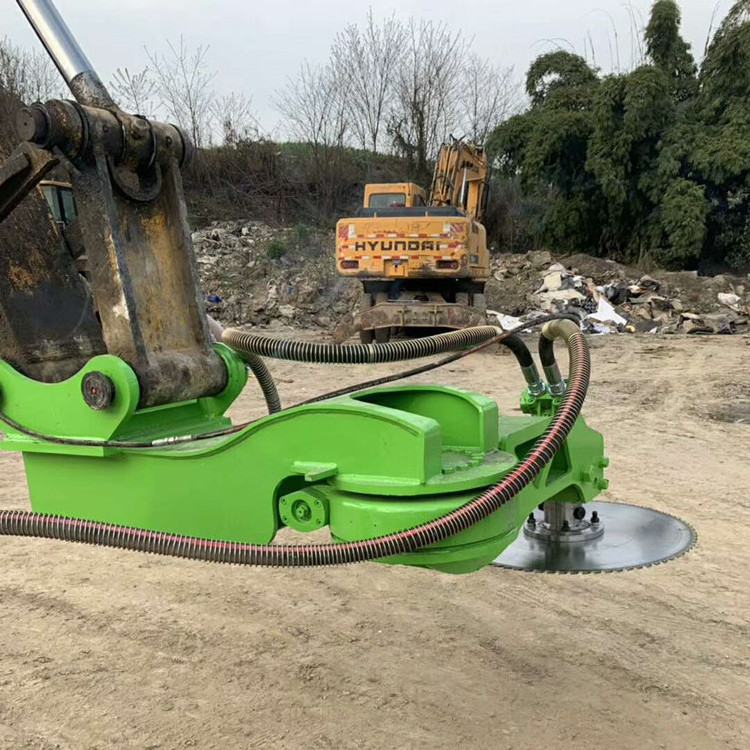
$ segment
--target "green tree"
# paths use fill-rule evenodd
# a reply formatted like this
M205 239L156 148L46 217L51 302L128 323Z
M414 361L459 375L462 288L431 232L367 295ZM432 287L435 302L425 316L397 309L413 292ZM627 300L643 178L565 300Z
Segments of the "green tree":
M677 101L686 101L697 94L697 67L689 46L680 35L681 12L676 0L656 0L652 8L649 22L644 33L647 54L650 61L670 78L673 95Z
M653 215L660 198L657 169L661 139L675 117L667 76L655 66L644 66L627 75L609 77L602 82L594 106L594 128L588 146L587 169L594 175L606 201L606 215L604 219L605 251L629 259L640 259L661 241L658 224Z
M592 94L598 81L597 74L581 56L563 50L542 55L533 62L526 76L526 91L531 100L533 106L540 106L565 111L585 110L590 106Z
M530 67L525 87L531 103L527 111L498 126L488 143L503 175L515 178L528 194L545 205L535 227L538 241L560 251L584 250L634 262L649 257L671 267L724 264L740 270L750 266L750 0L738 0L714 35L699 72L689 46L680 35L680 10L676 0L655 0L644 34L647 62L629 73L601 78L580 56L562 51L540 56Z
M532 103L529 110L506 121L494 130L488 141L488 150L505 176L519 179L524 190L531 195L543 195L548 206L536 228L540 241L555 247L567 247L573 250L588 250L596 240L596 228L600 221L601 193L585 167L588 142L593 130L592 107L599 80L596 73L580 56L563 51L542 55L531 65L526 78L526 90Z
M711 211L708 218L707 237L705 255L712 261L724 262L736 270L743 271L750 269L750 0L740 0L731 9L711 41L701 68L697 120L691 157L695 180L703 186L711 203Z

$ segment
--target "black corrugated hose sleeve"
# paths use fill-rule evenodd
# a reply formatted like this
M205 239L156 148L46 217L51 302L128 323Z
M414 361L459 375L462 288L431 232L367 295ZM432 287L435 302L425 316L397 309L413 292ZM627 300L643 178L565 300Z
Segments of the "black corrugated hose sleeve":
M278 413L282 408L280 398L273 377L262 359L255 354L238 352L253 373L261 388L269 414ZM214 341L221 342L224 330L222 325L209 315L206 315L210 333Z
M427 357L468 348L495 338L503 333L501 328L488 325L459 330L424 338L390 342L385 344L365 344L341 345L278 339L233 329L225 329L222 334L223 342L240 353L255 354L259 356L303 362L334 364L367 364L386 363Z
M250 353L240 352L240 355L253 373L261 388L268 410L269 414L273 414L281 411L282 407L278 391L272 376L265 363L260 356Z

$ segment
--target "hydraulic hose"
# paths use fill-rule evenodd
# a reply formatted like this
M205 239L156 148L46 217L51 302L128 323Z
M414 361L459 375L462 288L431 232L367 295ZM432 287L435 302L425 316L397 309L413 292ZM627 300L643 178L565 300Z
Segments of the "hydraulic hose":
M98 522L10 510L0 511L0 534L49 538L222 563L270 566L312 566L353 563L412 552L455 535L482 521L508 502L535 479L563 445L579 415L586 395L590 376L590 359L585 339L575 324L565 319L544 324L543 335L550 339L561 339L566 343L570 356L570 369L568 387L558 410L547 429L520 464L503 479L474 499L446 515L412 528L370 539L336 544L304 545L260 545L201 539Z
M555 396L563 395L567 386L562 376L554 354L554 338L549 338L544 329L539 339L539 354L545 377L549 385L550 393Z
M534 396L538 396L545 392L545 386L539 375L536 365L528 348L521 338L516 335L510 335L499 343L507 347L515 356L527 383L530 394Z
M253 373L261 388L267 407L269 414L273 414L279 412L282 408L279 394L272 376L264 362L258 355L250 353L240 353L243 359ZM221 342L224 330L220 323L210 316L207 315L208 324L211 335L215 341Z
M259 384L265 400L269 414L273 414L281 411L282 407L278 391L270 371L261 357L253 353L238 352L253 373Z
M547 328L547 333L543 330L539 340L539 354L546 380L549 385L550 393L554 396L559 396L563 394L567 387L566 382L562 376L554 354L554 336ZM572 313L564 313L556 318L555 323L567 320L572 323L577 331L579 327L580 319ZM568 331L573 329L569 326L567 326Z
M503 333L501 328L493 326L479 326L423 338L392 342L384 344L367 344L341 345L278 339L232 329L224 329L222 336L223 342L240 353L303 362L333 364L376 364L427 357L471 347L497 337Z

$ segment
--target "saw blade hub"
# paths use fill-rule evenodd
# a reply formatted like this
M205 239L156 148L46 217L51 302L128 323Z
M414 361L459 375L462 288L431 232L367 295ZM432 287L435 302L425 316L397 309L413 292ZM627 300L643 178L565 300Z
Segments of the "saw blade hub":
M530 514L523 528L523 533L528 537L548 542L554 542L564 544L581 543L598 538L604 533L604 525L599 516L598 512L594 511L589 515L584 504L579 504L552 502L546 502L541 506L544 517L538 518L536 513Z

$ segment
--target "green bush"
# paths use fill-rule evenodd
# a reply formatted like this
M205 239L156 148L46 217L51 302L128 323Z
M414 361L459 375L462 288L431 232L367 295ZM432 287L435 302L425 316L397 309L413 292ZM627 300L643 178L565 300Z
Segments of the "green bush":
M278 260L286 254L287 249L284 243L279 238L274 238L267 244L266 251L267 257L272 260Z
M655 0L644 36L646 60L632 71L603 77L582 58L565 50L539 56L527 73L528 110L501 123L489 137L488 150L501 177L516 182L524 195L542 208L537 220L527 224L533 242L560 252L585 252L640 264L647 258L674 268L729 268L742 272L750 260L750 0L736 0L711 40L699 71L688 44L680 35L680 10L677 0ZM498 218L491 225L494 237L516 237L512 220Z
M294 232L296 241L298 245L303 246L309 244L310 237L310 233L308 227L303 223L297 223L294 227Z

